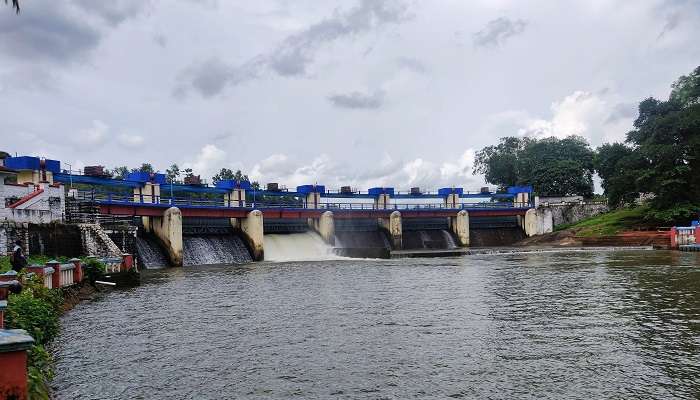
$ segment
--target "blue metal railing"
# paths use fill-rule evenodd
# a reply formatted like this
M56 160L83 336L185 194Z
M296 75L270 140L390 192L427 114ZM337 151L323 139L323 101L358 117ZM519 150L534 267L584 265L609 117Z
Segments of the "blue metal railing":
M134 204L160 206L166 206L214 208L243 208L247 209L260 208L272 208L305 209L310 208L303 202L293 202L243 201L233 200L227 201L222 198L216 199L189 197L176 197L141 194L114 193L92 190L94 191L77 191L76 200L89 201L101 204L116 204L130 205ZM454 206L442 202L430 203L398 203L392 202L379 206L373 203L333 202L322 202L317 205L317 209L332 210L433 210L448 209L452 210L459 209L516 209L531 208L532 204L522 204L510 202L491 202L459 203Z

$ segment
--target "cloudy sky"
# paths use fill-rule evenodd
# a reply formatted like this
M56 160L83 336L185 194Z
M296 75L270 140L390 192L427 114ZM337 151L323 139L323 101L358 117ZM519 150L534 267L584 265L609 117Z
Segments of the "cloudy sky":
M484 179L471 173L474 151L506 135L563 136L580 133L594 146L623 138L636 115L636 104L647 96L667 97L671 82L700 64L700 0L653 1L365 0L324 1L282 0L235 1L213 0L22 0L23 11L16 16L8 5L0 8L0 149L58 159L77 167L94 164L136 166L148 161L161 171L174 162L191 168L208 178L221 167L240 169L262 182L276 181L290 186L316 182L335 188L342 184L364 188L379 185L433 188L450 185L478 188Z

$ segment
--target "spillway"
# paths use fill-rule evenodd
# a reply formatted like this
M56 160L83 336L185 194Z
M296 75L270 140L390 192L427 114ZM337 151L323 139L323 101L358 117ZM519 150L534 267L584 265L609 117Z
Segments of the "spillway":
M155 238L148 236L138 236L135 241L137 252L137 256L140 268L151 269L158 269L168 267L169 263L166 255L157 242Z
M307 261L332 259L341 258L333 253L333 247L325 243L321 237L314 232L305 232L303 233L277 234L268 234L264 235L264 259L267 261L275 261L279 262L290 261Z
M440 250L455 249L458 247L455 242L454 238L450 232L441 228L440 230L425 230L407 231L403 233L403 248L407 250L411 249L422 250Z
M188 235L183 237L183 265L187 266L196 265L235 264L247 263L252 261L249 251L241 239L234 234L226 234L222 235Z

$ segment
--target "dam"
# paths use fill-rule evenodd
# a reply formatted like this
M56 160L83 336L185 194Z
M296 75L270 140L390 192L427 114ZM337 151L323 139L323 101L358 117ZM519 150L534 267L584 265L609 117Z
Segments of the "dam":
M389 187L377 187L362 191L331 191L320 185L302 185L293 190L256 190L246 181L219 181L215 187L169 184L158 174L135 174L127 180L55 174L54 179L61 181L82 181L108 188L120 188L113 191L75 191L72 195L74 201L88 203L102 215L130 217L139 225L138 258L144 267L226 264L235 264L259 261L319 260L330 257L385 258L410 255L433 256L462 254L461 249L471 247L508 246L530 235L552 231L551 214L533 206L530 187L513 187L497 194L489 191L467 192L460 188L442 188L434 192L401 192Z
M246 181L220 179L214 186L168 182L164 174L133 171L122 179L98 175L77 174L61 169L59 161L17 157L6 160L17 169L19 184L53 188L70 187L66 195L66 220L96 222L118 220L130 227L122 233L110 231L121 245L120 251L135 254L141 267L152 269L170 266L236 264L267 260L320 259L327 257L390 258L398 255L457 255L471 247L508 246L526 237L553 231L552 210L535 206L531 186L515 186L493 191L488 188L470 192L460 187L443 187L431 192L415 188L404 192L391 187L374 187L363 191L345 186L336 191L317 184L300 185L290 190L272 183L263 189ZM38 189L15 202L21 207L36 200L43 189ZM129 240L124 237L135 232Z

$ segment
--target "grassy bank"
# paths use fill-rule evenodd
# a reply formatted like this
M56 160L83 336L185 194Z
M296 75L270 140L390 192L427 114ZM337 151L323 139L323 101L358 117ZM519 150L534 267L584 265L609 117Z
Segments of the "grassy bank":
M24 271L19 273L18 280L23 283L22 292L8 295L5 319L6 329L23 329L34 338L35 343L28 353L28 372L29 400L50 399L50 383L54 375L54 365L52 356L46 351L45 347L59 332L59 318L64 311L79 301L77 295L79 287L56 289L47 289L43 283L43 279L37 276L27 275ZM93 259L83 264L86 276L93 275L98 278L104 271L105 266L99 261ZM29 264L44 264L53 257L46 256L30 256ZM0 258L0 273L10 269L9 257L4 256ZM81 293L91 287L87 284L82 287ZM67 257L60 257L58 261L66 261Z
M592 237L614 235L627 230L644 229L656 226L653 222L646 219L648 211L648 207L642 206L640 207L619 209L603 214L582 220L573 224L560 225L556 227L556 231L560 231L570 229L575 231L577 236L588 237Z

